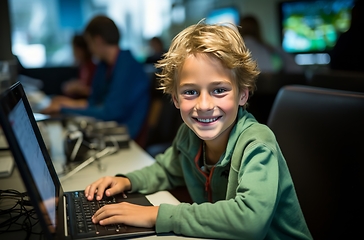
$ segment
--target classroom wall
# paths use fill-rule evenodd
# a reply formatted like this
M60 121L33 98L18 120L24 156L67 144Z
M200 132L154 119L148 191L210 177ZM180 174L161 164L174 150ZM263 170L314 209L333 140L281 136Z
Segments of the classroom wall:
M271 44L276 46L280 46L279 17L278 8L278 4L281 0L246 0L238 1L233 1L237 3L242 14L255 14L261 23L263 38Z
M185 0L186 12L186 20L183 24L179 25L174 25L170 32L172 36L176 34L180 31L185 27L189 25L194 24L201 20L202 17L207 15L209 11L219 8L234 6L240 11L242 15L251 14L255 15L259 20L261 24L262 32L264 39L271 44L275 46L280 46L280 38L278 4L281 0L223 0L225 1L217 0Z
M8 9L9 9L8 1L1 0L0 3L0 30L1 34L0 41L0 61L7 60L12 60L13 58L11 50L11 39L10 28L9 13Z

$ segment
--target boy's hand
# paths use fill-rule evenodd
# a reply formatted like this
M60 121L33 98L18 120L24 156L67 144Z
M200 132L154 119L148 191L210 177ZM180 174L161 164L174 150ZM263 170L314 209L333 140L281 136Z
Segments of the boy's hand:
M147 228L154 227L156 222L159 206L142 206L124 202L121 203L105 205L96 212L92 218L93 223L102 225L117 224L123 224L138 227L145 227Z
M85 191L85 195L88 200L93 200L95 193L96 195L96 200L101 200L103 196L103 195L105 191L106 196L112 196L123 192L131 189L131 184L129 179L124 177L103 177L86 187Z
M58 113L60 112L61 104L59 102L53 101L48 105L48 106L40 111L40 113L45 114L53 114Z

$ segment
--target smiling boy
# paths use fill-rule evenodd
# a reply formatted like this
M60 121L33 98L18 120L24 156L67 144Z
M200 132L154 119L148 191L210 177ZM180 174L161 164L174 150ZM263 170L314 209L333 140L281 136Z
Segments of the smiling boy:
M210 238L235 239L312 239L301 210L287 165L272 131L266 126L258 123L246 109L249 96L254 92L256 79L259 71L235 26L208 25L202 22L185 29L174 38L169 50L156 66L162 69L160 76L161 86L165 93L170 94L176 107L180 110L183 121L171 147L162 154L156 156L156 163L142 169L123 175L102 178L86 187L85 193L90 201L96 192L99 200L104 193L109 196L126 191L138 191L146 194L181 186L186 186L194 203L182 203L178 205L161 204L160 206L146 207L123 203L102 207L93 217L93 222L101 224L122 223L136 226L151 227L155 226L157 233L170 232L187 236Z
M207 149L205 159L207 164L212 165L216 164L226 148L230 132L234 125L239 107L245 105L249 95L248 89L239 91L235 85L234 81L231 80L230 71L223 66L220 61L208 54L197 53L187 57L183 66L177 91L173 98L175 106L180 109L182 118L185 123L199 138L203 140L204 147Z

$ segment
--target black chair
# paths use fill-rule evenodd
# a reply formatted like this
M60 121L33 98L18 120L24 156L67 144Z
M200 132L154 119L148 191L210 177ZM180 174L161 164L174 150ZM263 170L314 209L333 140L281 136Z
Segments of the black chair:
M249 101L248 111L252 113L257 120L261 123L266 124L272 106L276 96L280 88L287 85L298 84L302 85L306 85L306 76L302 73L261 73L258 78L256 84L257 88L255 92L251 97Z
M153 158L158 154L164 152L172 143L175 137L180 126L183 122L181 117L180 112L174 105L169 96L165 95L153 101L159 105L158 110L154 114L153 112L149 113L150 117L155 114L155 120L153 120L154 124L149 124L148 131L144 148Z
M364 73L347 71L332 70L325 72L315 72L308 80L308 85L317 87L321 87L341 90L350 91L360 92L364 92Z
M287 162L307 224L310 229L314 239L357 239L362 233L364 201L361 196L364 188L364 93L346 91L308 86L292 85L281 88L274 102L267 124L274 132Z

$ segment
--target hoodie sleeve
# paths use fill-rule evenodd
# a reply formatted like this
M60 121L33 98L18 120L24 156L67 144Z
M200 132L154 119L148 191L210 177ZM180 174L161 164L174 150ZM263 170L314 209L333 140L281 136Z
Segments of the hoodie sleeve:
M182 173L179 164L176 164L176 161L161 161L161 158L158 158L155 163L150 166L132 172L124 175L126 177L130 180L132 187L132 192L138 191L139 192L145 194L153 193L158 191L171 189L177 186L184 185L184 181ZM173 150L171 146L163 155L170 155ZM171 158L163 158L163 160L167 160Z
M156 162L150 166L132 172L122 176L128 177L131 182L132 186L132 192L138 191L144 194L153 193L158 191L171 189L175 187L185 185L182 168L178 159L178 151L175 146L176 144L176 139L171 147L170 147L162 154L156 155Z

